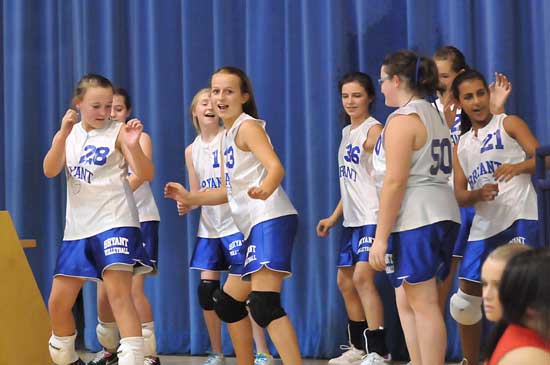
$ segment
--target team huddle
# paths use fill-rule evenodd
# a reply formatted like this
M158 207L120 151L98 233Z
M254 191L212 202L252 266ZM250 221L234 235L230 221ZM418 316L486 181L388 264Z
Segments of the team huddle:
M548 249L527 250L527 246L539 247L537 197L530 178L535 169L534 154L539 144L523 119L503 112L512 84L500 73L490 86L482 74L468 66L461 51L450 45L437 50L431 59L406 50L387 55L380 69L379 85L387 106L396 108L383 125L369 113L376 93L371 77L359 71L346 74L337 83L346 119L337 158L341 198L331 215L319 221L316 233L323 238L343 217L337 280L347 311L349 342L341 356L329 360L329 364L379 365L391 363L384 324L384 305L375 284L375 274L383 270L394 287L396 303L412 365L444 365L447 340L443 314L453 280L458 273L461 288L450 296L450 313L459 324L465 364L479 364L482 343L491 350L483 356L489 365L504 365L521 350L511 338L529 338L529 364L550 355L550 323L548 305L550 291L541 280L550 260ZM185 149L189 188L177 182L166 183L164 197L175 200L180 216L198 208L202 210L190 267L202 271L197 293L213 350L204 365L225 365L220 333L222 320L227 324L238 365L269 365L272 361L263 332L265 328L285 365L302 364L296 333L281 303L282 280L290 276L292 249L298 225L298 212L281 186L285 171L271 143L257 109L252 84L242 69L224 66L212 74L209 87L198 91L191 103L189 113L198 137ZM152 144L139 119L128 120L132 109L130 95L100 75L87 74L77 83L72 108L65 115L44 160L44 175L52 178L64 170L67 180L67 207L65 233L58 256L48 305L53 329L48 349L56 365L84 364L75 350L76 327L71 309L85 280L98 281L98 324L95 332L103 349L89 365L124 365L159 364L151 305L144 293L144 276L157 271L159 214L148 182L153 179ZM503 302L504 283L524 289L523 313L509 314L520 307ZM499 322L489 342L481 338L482 303L488 320ZM230 272L223 286L219 283L222 270Z

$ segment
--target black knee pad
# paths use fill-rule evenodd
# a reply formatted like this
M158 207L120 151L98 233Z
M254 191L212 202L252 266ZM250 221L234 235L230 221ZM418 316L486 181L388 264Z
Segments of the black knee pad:
M260 327L266 328L272 321L285 316L286 314L280 303L280 293L276 292L272 292L252 291L247 302L252 317Z
M245 318L248 314L245 302L241 302L236 300L226 293L221 289L216 289L213 295L214 305L214 309L218 316L221 320L227 323L232 323L237 322Z
M198 294L199 304L202 309L207 310L214 310L213 294L215 290L220 288L220 280L211 280L201 279L200 283L198 287Z

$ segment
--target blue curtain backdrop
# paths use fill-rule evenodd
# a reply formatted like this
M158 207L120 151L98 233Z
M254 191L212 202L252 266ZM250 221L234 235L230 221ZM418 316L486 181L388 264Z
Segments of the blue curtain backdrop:
M174 203L162 198L162 187L170 180L185 181L184 148L196 137L186 112L194 92L206 85L213 70L225 64L245 68L253 83L261 117L268 121L267 129L287 172L283 185L300 213L300 226L294 249L294 276L285 283L283 302L297 330L304 356L328 357L338 352L337 345L346 342L344 307L336 285L337 232L322 240L314 235L317 221L331 212L339 198L336 157L342 126L337 119L341 108L336 83L343 73L359 69L378 79L380 65L386 53L410 47L430 56L440 45L453 44L465 52L468 62L490 78L495 71L506 73L515 85L506 109L524 118L543 144L550 143L550 129L546 119L550 112L550 5L546 0L479 0L352 1L328 0L173 0L95 0L2 0L0 9L2 22L1 35L0 143L0 209L10 210L20 236L38 239L38 248L26 252L44 299L48 298L57 249L64 231L65 178L46 179L42 173L42 160L70 102L73 86L84 73L102 73L119 85L126 87L134 98L134 115L142 120L153 139L156 176L152 186L161 214L160 274L147 282L146 289L154 308L159 352L166 353L204 353L209 343L195 293L199 275L187 270L197 225L197 214L178 218ZM389 337L394 357L406 357L391 290L383 275L378 280L384 294ZM97 351L95 336L95 285L89 283L84 290L86 346ZM448 318L449 336L448 358L460 357L457 329ZM383 122L390 111L379 93L373 114ZM226 333L225 351L232 351Z

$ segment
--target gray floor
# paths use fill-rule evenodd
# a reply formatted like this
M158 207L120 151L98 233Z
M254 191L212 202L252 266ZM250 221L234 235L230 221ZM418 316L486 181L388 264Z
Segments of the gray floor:
M206 357L186 356L176 356L178 355L165 356L163 355L158 357L160 357L162 365L202 365L206 359ZM325 359L304 359L303 365L327 365L327 360ZM81 358L85 361L89 361L93 359L94 354L86 353L85 354L81 354ZM228 357L226 363L228 365L236 365L235 357ZM282 362L277 358L272 365L282 365ZM402 362L394 362L391 364L405 364ZM454 364L449 363L449 365L459 365L452 363Z

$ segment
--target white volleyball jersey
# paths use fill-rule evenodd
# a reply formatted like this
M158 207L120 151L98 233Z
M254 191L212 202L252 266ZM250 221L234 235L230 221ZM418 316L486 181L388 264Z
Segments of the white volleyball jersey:
M249 198L248 192L250 188L259 186L268 173L265 168L252 152L247 152L239 149L235 143L235 138L243 121L248 120L254 120L265 129L265 122L254 118L243 112L227 132L224 141L224 156L226 176L229 176L227 190L229 203L234 221L247 240L252 227L259 223L275 218L297 213L282 187L278 186L272 194L265 200Z
M209 188L221 188L221 173L220 164L221 162L220 149L224 131L220 131L213 140L207 143L202 141L201 135L197 136L192 144L192 156L193 166L200 184L200 189ZM205 238L217 238L227 236L238 232L239 230L234 223L228 203L215 206L202 206L200 219L197 236Z
M456 145L458 145L458 142L460 138L461 128L461 109L457 108L455 115L455 119L451 128L450 129L451 142ZM435 101L437 108L437 109L440 113L443 120L445 120L444 109L444 107L439 98Z
M494 172L501 165L506 163L513 164L525 161L527 157L526 153L516 140L509 136L505 130L503 125L506 114L495 115L486 126L477 130L477 137L472 129L461 137L458 147L458 158L464 174L468 181L469 189L474 190L482 188L486 183L495 183ZM530 174L522 174L514 177L509 182L498 182L499 193L494 200L475 204L475 213L468 241L473 241L488 238L507 229L518 219L538 220L538 214L536 193L532 184Z
M346 126L342 131L342 138L338 154L338 163L340 188L341 198L343 206L343 226L348 227L357 227L367 225L376 224L379 204L373 172L372 159L372 154L363 149L363 145L366 140L371 127L382 124L374 118L370 117L352 130L350 125Z
M134 197L138 211L139 219L140 222L155 221L160 221L160 215L152 192L151 187L149 182L145 181L134 191ZM131 170L129 167L129 171L131 175Z
M122 123L115 121L107 121L105 127L101 129L96 129L86 132L80 122L74 126L66 141L66 157L67 197L66 222L64 240L75 240L90 237L112 228L121 227L140 227L137 210L133 195L127 180L127 164L123 155L115 146Z
M460 223L460 215L458 206L452 190L448 183L452 168L452 148L448 126L430 103L422 99L412 101L405 106L398 109L388 116L386 126L392 117L399 115L417 114L424 125L427 133L427 140L424 146L413 152L409 176L405 192L397 219L392 232L398 232L416 228L441 221L450 220ZM375 174L381 176L375 180L382 182L386 171L386 165L384 145L384 130L375 147L373 159Z

